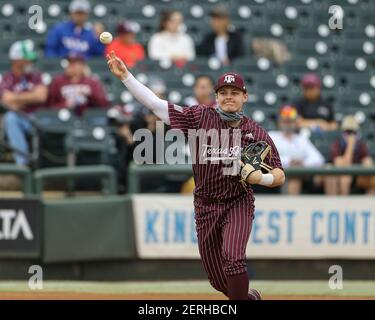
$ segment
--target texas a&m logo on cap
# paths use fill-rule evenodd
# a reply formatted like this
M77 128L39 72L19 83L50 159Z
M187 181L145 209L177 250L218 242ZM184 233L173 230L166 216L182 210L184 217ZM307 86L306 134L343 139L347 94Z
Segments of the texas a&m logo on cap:
M233 75L225 75L224 82L227 83L231 83L235 82L235 76Z
M215 87L215 92L216 92L221 88L226 86L230 86L235 87L246 93L247 92L245 84L243 79L240 74L239 74L231 72L229 73L225 73L219 77Z

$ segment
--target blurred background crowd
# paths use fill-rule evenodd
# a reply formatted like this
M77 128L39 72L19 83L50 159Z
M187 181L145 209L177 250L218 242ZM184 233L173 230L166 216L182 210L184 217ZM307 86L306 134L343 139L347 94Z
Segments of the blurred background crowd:
M113 166L117 172L120 193L127 192L127 169L133 158L133 151L138 142L132 138L136 129L147 128L153 133L154 149L159 138L155 133L157 117L133 99L122 83L112 76L107 68L104 56L113 49L135 76L159 96L179 105L188 106L203 104L210 108L216 107L213 84L219 74L228 71L239 72L244 76L250 96L244 112L268 130L280 153L283 167L321 167L328 164L339 167L355 165L372 167L375 154L375 51L375 28L371 14L375 11L374 1L341 0L343 29L330 29L328 7L333 4L328 0L233 0L220 2L213 0L189 1L176 0L72 1L36 1L44 10L43 20L31 29L28 23L30 3L26 1L10 2L0 0L2 37L0 72L0 100L1 106L0 161L33 168L104 163ZM283 193L324 193L332 195L345 195L353 193L375 193L375 177L343 175L289 178ZM168 175L160 179L149 178L142 182L142 192L176 192L191 193L194 182L188 177ZM105 47L97 38L105 29L114 35L114 41ZM10 180L1 179L3 191L12 188ZM189 155L187 145L180 145L188 159Z

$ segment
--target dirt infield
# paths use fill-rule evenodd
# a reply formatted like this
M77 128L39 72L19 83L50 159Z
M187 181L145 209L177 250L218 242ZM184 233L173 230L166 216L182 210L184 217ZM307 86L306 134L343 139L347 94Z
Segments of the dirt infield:
M31 293L29 292L12 292L6 293L2 292L0 295L0 300L227 300L223 295L215 294L107 294L91 293L43 292L44 293L36 292ZM355 296L356 297L332 296L304 295L265 295L263 300L375 300L375 297Z

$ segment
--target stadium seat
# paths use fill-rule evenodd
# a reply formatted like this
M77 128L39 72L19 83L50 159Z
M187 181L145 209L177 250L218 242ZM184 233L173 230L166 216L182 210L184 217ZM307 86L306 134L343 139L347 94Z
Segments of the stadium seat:
M7 57L6 58L2 59L0 59L0 74L2 74L6 72L10 71L10 64L8 58L8 53L10 45L14 42L12 40L11 43L3 46L0 46L1 53L3 57Z
M340 50L343 57L347 57L354 56L352 57L365 56L363 57L368 56L375 54L375 41L351 39L349 42L347 38L346 41L344 41L340 47Z
M286 71L286 73L291 74L301 74L309 72L314 72L318 73L325 72L332 69L334 59L330 57L321 57L316 55L314 56L307 56L299 57L301 56L296 56L291 60L287 62L283 65L281 69Z
M50 73L50 74L54 74L63 72L62 61L62 59L58 58L50 58L48 59L40 58L36 61L35 66L36 68L41 71L46 71Z
M59 165L64 165L66 160L66 152L64 144L64 140L66 136L75 126L77 119L69 110L65 109L57 110L44 109L36 111L34 115L36 125L37 125L39 134L40 144L39 167L47 167Z
M93 108L87 109L83 115L82 121L85 127L86 126L107 126L108 124L107 109L98 107L99 108Z
M375 30L372 32L372 27L374 27L370 24L364 24L366 25L362 25L346 29L344 27L342 37L343 35L343 39L350 41L353 39L358 40L374 39L375 37ZM371 37L372 34L374 35Z
M296 38L303 39L312 39L317 40L328 39L333 36L334 33L329 28L326 24L327 19L326 21L325 19L324 23L319 24L313 27L300 27L296 29L295 34Z
M115 142L108 128L100 126L82 126L70 131L65 140L65 146L68 153L68 163L71 165L104 164L111 164L117 151Z
M33 114L36 123L41 130L45 132L62 133L66 133L71 130L75 123L76 119L75 115L67 109L62 109L58 110L54 109L40 109Z
M342 57L338 58L333 61L332 62L332 67L335 73L336 72L342 72L351 73L368 71L369 69L369 65L367 60L363 54L362 56L348 57Z
M265 11L265 17L268 21L272 21L273 23L277 23L281 24L285 28L297 29L300 26L312 25L312 20L310 16L310 10L304 5L291 5L289 2L288 5L284 5L282 8L269 9Z
M102 72L107 72L109 71L108 66L104 57L100 57L96 58L91 58L87 60L87 63L93 73Z
M330 148L333 142L339 137L340 131L329 131L325 132L312 132L310 138L312 142L323 155L327 161L331 160L330 159Z
M296 56L301 57L315 56L319 56L323 57L325 56L329 56L333 53L332 46L332 41L325 39L324 40L320 39L307 39L299 38L292 42L293 48L293 52Z
M341 81L344 83L347 88L355 90L367 90L367 91L375 89L375 76L370 74L371 73L354 72L356 73L341 73L340 76Z

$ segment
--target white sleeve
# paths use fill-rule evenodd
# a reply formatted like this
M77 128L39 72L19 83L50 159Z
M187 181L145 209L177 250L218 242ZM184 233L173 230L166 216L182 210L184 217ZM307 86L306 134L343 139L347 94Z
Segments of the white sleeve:
M325 161L325 160L323 156L319 151L312 143L309 139L303 139L305 140L303 144L305 148L305 154L304 161L303 165L306 167L318 167L323 165Z
M129 73L129 76L123 80L122 79L123 84L127 87L130 92L136 99L138 101L143 105L149 109L164 122L169 125L170 123L168 108L168 101L158 98L152 91L137 80L133 75Z

